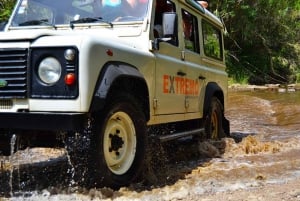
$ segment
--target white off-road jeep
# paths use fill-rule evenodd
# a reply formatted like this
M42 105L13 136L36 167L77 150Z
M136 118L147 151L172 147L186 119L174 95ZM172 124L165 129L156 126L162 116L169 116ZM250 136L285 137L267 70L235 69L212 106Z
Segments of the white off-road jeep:
M12 16L5 26L4 31L0 33L0 120L1 140L13 136L17 137L18 146L31 146L30 140L37 139L45 146L52 146L45 136L62 136L74 166L76 174L81 177L78 181L115 187L127 185L139 175L144 166L148 139L153 137L165 143L175 139L191 136L218 139L229 134L229 123L224 116L227 100L227 75L225 71L223 36L223 26L220 20L196 1L192 0L18 0Z

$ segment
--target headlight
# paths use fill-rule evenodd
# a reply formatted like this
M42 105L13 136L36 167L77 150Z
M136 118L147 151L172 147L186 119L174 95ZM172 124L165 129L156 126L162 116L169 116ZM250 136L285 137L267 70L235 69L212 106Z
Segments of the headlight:
M49 85L53 85L54 84L59 80L61 76L62 68L60 63L56 58L52 57L47 57L40 62L38 69L38 73L40 80Z

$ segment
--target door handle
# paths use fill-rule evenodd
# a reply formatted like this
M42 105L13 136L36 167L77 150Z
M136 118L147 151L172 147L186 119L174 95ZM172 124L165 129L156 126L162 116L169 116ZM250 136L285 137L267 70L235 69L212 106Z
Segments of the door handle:
M207 78L201 75L198 77L200 80L205 80Z
M187 74L185 72L179 71L177 73L178 76L185 76Z

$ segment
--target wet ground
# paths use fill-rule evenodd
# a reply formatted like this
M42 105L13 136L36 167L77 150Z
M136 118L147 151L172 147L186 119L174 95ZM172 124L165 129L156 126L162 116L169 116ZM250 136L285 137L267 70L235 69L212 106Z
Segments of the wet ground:
M209 141L198 144L187 139L159 147L159 153L147 174L147 180L116 191L107 188L97 189L83 189L75 186L71 179L72 172L65 153L64 149L46 149L36 148L18 152L11 156L0 158L0 201L5 200L123 200L266 200L300 200L300 92L282 93L271 91L255 91L235 92L231 91L229 95L229 108L226 114L231 123L231 138L227 138L221 141Z

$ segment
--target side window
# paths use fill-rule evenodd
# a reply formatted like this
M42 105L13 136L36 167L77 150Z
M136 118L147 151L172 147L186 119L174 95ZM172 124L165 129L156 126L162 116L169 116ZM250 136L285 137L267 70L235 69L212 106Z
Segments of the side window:
M176 12L175 5L171 1L167 0L157 0L156 3L155 13L154 26L154 37L157 38L161 38L163 37L162 24L162 19L163 13L168 12Z
M212 25L205 21L203 21L202 25L203 35L204 51L205 55L221 60L223 59L223 55L222 42L221 31Z
M187 11L183 9L182 10L182 19L183 33L185 46L186 47L184 48L197 53L200 53L199 42L198 23L198 21L196 17L191 14Z

